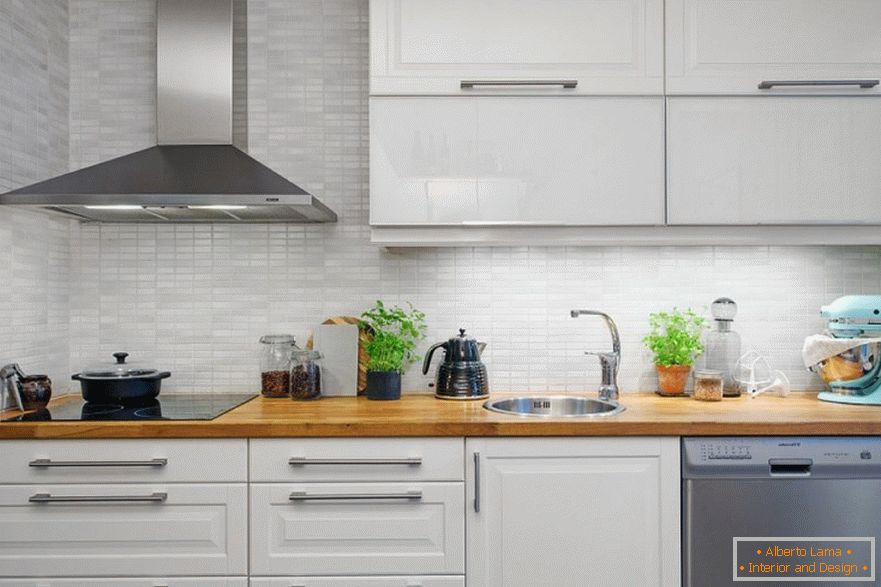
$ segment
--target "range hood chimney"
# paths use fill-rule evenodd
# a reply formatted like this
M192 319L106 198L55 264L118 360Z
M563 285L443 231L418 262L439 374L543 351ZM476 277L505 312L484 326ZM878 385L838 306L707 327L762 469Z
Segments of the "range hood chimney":
M157 131L158 145L0 195L0 204L39 207L71 215L88 222L336 222L336 215L312 195L235 147L233 114L234 60L236 76L247 72L244 54L233 52L233 0L157 0ZM235 120L235 143L246 137L246 113ZM246 79L235 79L237 88L246 88Z

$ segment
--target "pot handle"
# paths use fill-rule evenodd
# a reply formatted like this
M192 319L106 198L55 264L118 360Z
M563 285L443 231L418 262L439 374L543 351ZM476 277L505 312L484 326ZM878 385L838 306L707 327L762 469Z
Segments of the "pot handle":
M71 378L72 380L79 381L82 379L80 373L78 373L71 376Z
M156 374L148 377L141 378L146 381L155 381L167 378L171 376L171 372L160 372Z
M422 369L423 375L427 375L430 365L432 357L436 349L443 347L446 350L448 347L448 341L443 342L434 344L430 347L426 353Z

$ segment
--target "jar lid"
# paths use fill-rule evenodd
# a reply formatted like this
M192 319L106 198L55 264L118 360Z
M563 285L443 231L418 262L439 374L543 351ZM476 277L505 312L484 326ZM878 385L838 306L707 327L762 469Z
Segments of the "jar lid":
M83 371L80 375L81 378L94 379L119 379L134 378L150 376L157 374L159 370L152 368L148 368L141 366L136 363L132 364L125 362L129 354L125 352L119 352L112 354L116 362L93 366Z
M261 337L259 342L264 344L281 345L295 345L295 338L293 335L285 334L272 334L270 335L265 335Z
M694 378L699 379L721 379L723 375L723 372L719 370L703 369L699 370L694 370Z
M323 358L322 354L316 350L299 349L292 352L292 356L295 360L299 361L318 360Z

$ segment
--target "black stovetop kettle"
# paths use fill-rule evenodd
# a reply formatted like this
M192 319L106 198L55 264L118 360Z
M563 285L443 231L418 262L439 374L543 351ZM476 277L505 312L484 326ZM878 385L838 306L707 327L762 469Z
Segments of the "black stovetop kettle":
M436 386L435 397L442 399L457 399L474 400L487 398L489 394L488 376L486 367L479 358L486 345L465 334L465 329L459 329L459 335L446 341L432 345L426 353L423 365L423 374L427 376L434 351L442 347L445 351L444 362L439 365L436 378Z

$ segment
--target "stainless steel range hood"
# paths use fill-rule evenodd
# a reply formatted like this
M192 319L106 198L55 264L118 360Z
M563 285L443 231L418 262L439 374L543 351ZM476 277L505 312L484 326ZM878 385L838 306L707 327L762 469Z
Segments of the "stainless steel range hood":
M157 29L157 146L88 167L0 195L0 204L39 207L65 213L88 222L335 222L336 215L312 195L233 146L233 83L234 60L238 88L246 88L246 43L238 43L236 52L233 46L233 0L158 0ZM246 115L239 108L235 128L237 142L247 137Z

